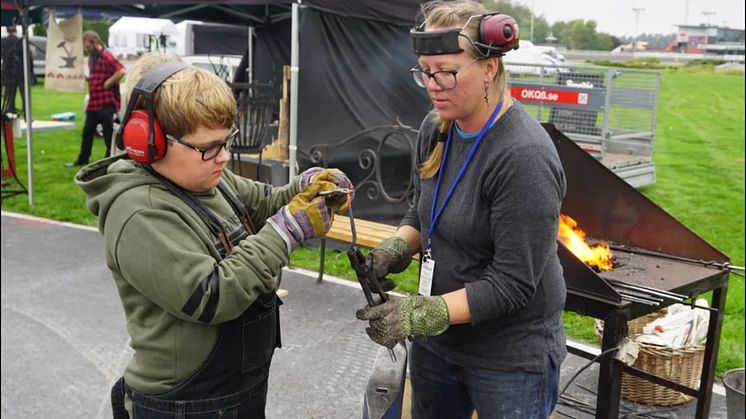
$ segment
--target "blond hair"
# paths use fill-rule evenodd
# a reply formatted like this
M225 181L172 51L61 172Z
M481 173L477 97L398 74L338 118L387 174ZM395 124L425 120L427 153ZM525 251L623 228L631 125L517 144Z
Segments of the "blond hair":
M426 30L434 28L448 28L465 26L461 32L474 42L478 39L479 25L479 19L470 19L471 17L488 13L486 7L481 3L469 0L462 0L448 1L436 0L423 5L421 11L424 18ZM420 168L420 177L425 180L436 175L442 163L445 138L454 121L442 120L434 109L429 115L439 125L439 137L435 147ZM497 90L500 99L509 97L509 91L507 87L507 81L502 57L496 57L498 69L497 75L492 83L493 89ZM485 58L476 48L470 48L467 52L475 58Z
M217 76L207 71L194 67L189 67L174 74L164 81L155 92L153 98L153 106L154 112L164 132L176 137L182 137L196 132L201 126L212 129L221 128L230 128L234 123L237 112L236 101L228 85ZM181 61L177 56L145 54L129 69L125 85L125 103L128 103L133 89L146 72L160 64L171 61ZM135 109L142 109L144 105L141 97L135 105Z

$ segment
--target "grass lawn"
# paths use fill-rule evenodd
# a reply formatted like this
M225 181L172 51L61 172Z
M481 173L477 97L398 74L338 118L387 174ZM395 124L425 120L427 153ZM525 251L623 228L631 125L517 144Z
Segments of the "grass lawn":
M707 68L696 70L683 68L675 71L664 71L659 103L654 158L657 168L657 183L641 189L643 193L706 240L731 257L733 265L744 266L744 76L716 74ZM75 94L44 91L40 85L32 88L34 116L37 120L47 119L54 113L71 111L79 113L74 130L34 134L34 208L28 207L28 196L22 195L3 200L1 209L87 225L95 225L96 219L86 210L84 194L71 182L77 170L64 168L62 163L75 160L78 152L84 115L82 111L83 93ZM744 281L742 277L731 275L717 370L720 374L729 368L744 367ZM570 337L596 342L592 319L572 313L565 313L565 326ZM325 256L326 272L331 275L353 279L345 252L328 251ZM318 250L300 248L293 254L291 265L313 270L318 268ZM412 266L404 273L393 276L402 292L417 292L416 267ZM26 138L15 141L19 178L26 185ZM101 157L105 149L99 137L94 143L93 158Z

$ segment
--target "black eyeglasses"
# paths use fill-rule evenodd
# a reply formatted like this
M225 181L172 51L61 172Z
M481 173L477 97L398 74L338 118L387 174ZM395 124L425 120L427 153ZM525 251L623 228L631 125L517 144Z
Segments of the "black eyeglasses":
M430 78L434 79L436 83L441 89L446 90L455 88L457 84L457 80L456 76L458 72L475 62L481 60L481 58L476 58L456 70L444 70L432 72L428 72L424 70L418 65L409 70L416 84L425 89Z
M207 161L215 158L224 147L229 152L231 152L231 148L238 136L239 130L235 127L233 127L229 135L221 142L205 147L198 147L182 139L166 134L166 138L170 140L175 141L183 145L201 153L202 160Z

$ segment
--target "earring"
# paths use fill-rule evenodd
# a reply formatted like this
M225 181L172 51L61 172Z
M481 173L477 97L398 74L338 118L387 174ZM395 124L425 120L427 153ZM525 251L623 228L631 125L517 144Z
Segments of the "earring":
M489 107L488 87L488 82L486 81L484 81L484 98L486 105L487 106Z

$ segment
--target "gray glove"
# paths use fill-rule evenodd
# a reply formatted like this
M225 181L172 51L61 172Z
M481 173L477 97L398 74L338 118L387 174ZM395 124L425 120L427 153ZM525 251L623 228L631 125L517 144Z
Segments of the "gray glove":
M400 273L408 267L412 259L412 255L408 245L401 237L393 236L383 240L378 246L366 255L365 260L366 265L375 275L381 283L383 289L388 290L393 289L393 282L389 279L385 278L388 273Z
M450 321L448 308L447 304L442 296L427 297L423 296L413 296L408 298L398 299L391 299L383 304L372 307L368 306L356 312L356 317L361 320L369 320L369 326L365 331L374 342L391 349L399 342L411 336L423 337L440 335L448 329Z

